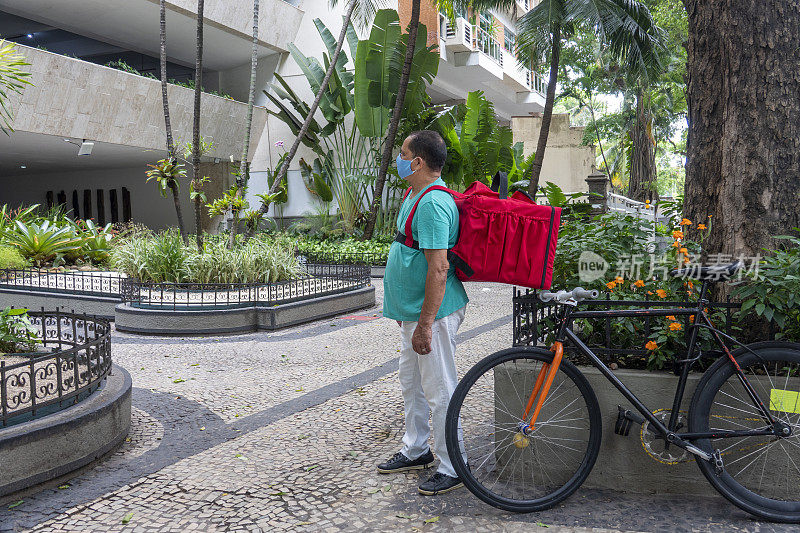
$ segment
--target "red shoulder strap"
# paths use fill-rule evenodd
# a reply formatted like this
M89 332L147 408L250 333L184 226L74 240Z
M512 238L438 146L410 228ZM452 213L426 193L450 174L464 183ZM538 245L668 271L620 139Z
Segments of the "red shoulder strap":
M412 221L418 206L422 198L429 192L436 190L441 190L449 193L457 197L463 196L463 194L456 192L445 187L436 185L437 186L432 186L423 191L415 203L407 218L405 226L405 245L412 248L414 242L412 234ZM411 189L405 193L408 195Z

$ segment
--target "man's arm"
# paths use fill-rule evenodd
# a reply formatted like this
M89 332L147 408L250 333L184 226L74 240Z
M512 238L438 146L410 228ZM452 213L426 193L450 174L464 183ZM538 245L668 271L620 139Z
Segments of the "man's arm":
M421 311L417 326L412 336L412 346L415 352L422 355L431 353L432 325L444 297L449 266L446 249L425 249L424 253L428 266L425 288L425 294Z

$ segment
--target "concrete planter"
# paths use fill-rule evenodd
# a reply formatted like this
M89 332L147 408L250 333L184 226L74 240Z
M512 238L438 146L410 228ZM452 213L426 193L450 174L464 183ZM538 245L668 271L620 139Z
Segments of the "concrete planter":
M131 410L131 378L127 371L115 365L101 389L77 404L49 415L16 425L0 429L0 497L63 475L89 464L117 446L129 433Z
M618 405L634 410L617 389L595 367L580 367L581 371L589 382L597 397L601 410L603 430L600 452L596 464L583 487L649 494L673 493L699 495L715 495L715 491L702 475L690 454L685 461L674 465L664 464L649 456L643 447L640 436L641 425L632 424L629 436L621 436L613 433L618 414ZM653 409L671 409L678 377L668 372L653 372L629 370L619 370L614 372L643 403ZM516 393L510 382L517 383L519 389L524 382L531 382L530 371L520 367L519 373L511 372L508 378L496 376L495 394L509 404L516 401ZM702 374L698 373L690 375L683 401L682 411L688 410L689 403ZM523 376L526 371L528 380Z
M81 295L65 293L3 288L0 291L0 308L11 307L20 307L32 310L61 308L62 309L96 316L110 320L114 320L114 310L120 301L118 296L105 297L96 295Z
M250 332L261 330L273 330L291 326L343 313L374 306L375 302L375 290L373 285L353 291L270 307L254 306L230 309L190 310L155 309L134 307L127 304L118 304L115 310L115 326L118 331L142 334L165 335L203 335Z

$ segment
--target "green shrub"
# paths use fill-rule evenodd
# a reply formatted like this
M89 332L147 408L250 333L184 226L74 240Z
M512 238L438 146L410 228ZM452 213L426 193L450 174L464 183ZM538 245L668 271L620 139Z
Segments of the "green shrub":
M53 261L57 262L68 254L76 252L81 249L84 239L76 234L72 226L58 226L47 220L40 223L34 222L27 223L17 220L12 228L6 230L3 234L4 241L8 244L14 246L26 258L31 260L35 265L40 266Z
M254 239L228 250L223 238L208 238L202 255L193 247L186 247L177 233L172 231L151 236L133 237L115 246L111 253L111 265L129 277L151 282L233 283L270 283L294 279L303 273L291 246Z
M793 341L800 341L800 235L775 237L786 242L784 247L771 251L769 255L762 260L757 271L752 272L747 280L734 289L733 297L743 301L739 316L740 321L749 313L753 313L769 322L773 322L779 330L775 337Z
M0 270L5 269L21 269L27 267L29 264L27 260L23 257L17 249L9 246L0 245Z
M12 353L33 351L37 340L38 330L31 324L27 314L28 309L17 309L5 308L0 313L0 353Z

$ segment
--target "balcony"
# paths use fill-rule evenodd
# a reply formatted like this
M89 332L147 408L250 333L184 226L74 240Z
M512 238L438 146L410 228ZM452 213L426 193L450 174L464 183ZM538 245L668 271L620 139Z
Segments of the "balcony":
M33 85L26 87L21 95L12 94L9 102L15 114L13 125L16 132L9 137L0 140L0 153L13 153L16 160L31 163L49 156L31 143L29 153L18 153L23 147L23 140L50 137L65 145L62 139L87 139L97 143L91 158L94 165L103 162L112 168L119 158L131 165L144 161L153 161L163 154L166 141L160 81L17 44L16 49L25 56ZM203 137L214 142L213 150L206 156L226 160L232 155L238 159L244 134L247 104L204 93L201 99L201 129ZM176 141L189 141L192 133L194 91L180 86L168 85L172 124ZM257 106L254 111L250 152L254 154L266 121L266 109ZM102 148L114 145L106 154Z
M500 41L482 28L471 24L464 18L458 17L453 26L444 15L440 15L441 34L445 50L453 54L453 63L457 66L481 66L501 79L508 85L520 91L534 92L543 95L546 90L546 84L539 75L524 67L519 66L515 56L505 49ZM447 54L443 54L443 59L447 60Z
M0 10L59 29L158 57L160 47L159 0L62 0L55 2L51 0L0 0ZM249 62L252 48L252 0L206 0L204 11L204 66L210 69L224 71ZM293 42L304 15L303 11L282 0L262 0L260 8L259 35L259 57L287 51L288 43ZM166 0L168 48L169 60L184 65L195 65L197 0Z

